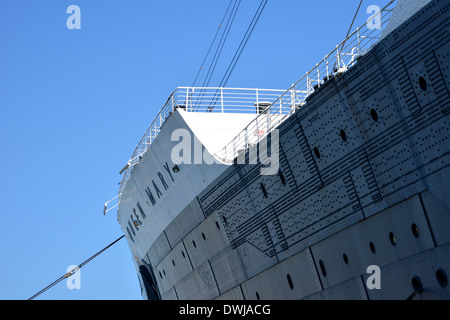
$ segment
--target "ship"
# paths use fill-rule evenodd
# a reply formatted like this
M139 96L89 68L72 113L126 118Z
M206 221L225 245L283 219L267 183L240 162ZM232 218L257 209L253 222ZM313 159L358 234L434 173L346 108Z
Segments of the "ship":
M117 218L127 241L140 284L142 298L150 300L398 300L449 299L450 245L450 2L446 0L398 0L390 2L373 17L373 21L356 29L319 62L288 89L231 88L227 87L179 87L170 94L120 173L122 177L117 198Z

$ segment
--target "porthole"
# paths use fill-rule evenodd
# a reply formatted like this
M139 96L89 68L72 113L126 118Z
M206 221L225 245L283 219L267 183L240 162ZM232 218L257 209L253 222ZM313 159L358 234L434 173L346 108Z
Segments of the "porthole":
M340 132L341 139L345 142L347 141L347 137L345 131L341 129Z
M220 226L218 222L216 221L215 223L218 230L220 230Z
M159 271L160 278L162 279L163 278L161 272Z
M163 268L163 273L165 277L166 275L165 270Z
M222 219L225 224L227 223L227 220L225 216L222 216Z
M423 77L419 77L419 84L420 88L424 91L426 91L428 86L426 81Z
M183 250L182 253L183 258L185 258L185 254Z
M173 259L172 262L172 263L175 268L175 263Z
M391 232L389 234L389 239L392 245L395 246L396 246L397 242L395 235Z
M287 275L287 279L290 289L293 290L294 288L294 286L290 275L288 273Z
M415 292L421 293L423 289L421 281L419 277L416 276L412 278L411 283L413 288Z
M373 242L370 242L369 246L372 253L375 253L376 249L375 248L375 244L374 246Z
M319 260L319 265L323 276L326 277L327 275L327 274L324 264L322 260Z
M343 259L346 265L347 263L348 265L348 257L344 252L343 257Z
M378 115L376 111L374 110L376 109L371 109L370 113L373 120L373 121L378 122Z
M320 153L317 147L314 148L314 153L317 158L320 158Z
M439 285L443 288L445 288L447 286L448 282L446 274L443 269L440 269L436 271L436 279Z
M204 233L202 233L202 237L205 241L206 239L206 237Z
M419 236L419 229L417 225L416 224L412 224L411 229L412 232L415 237L418 238Z
M192 241L194 248L196 248L196 244L194 240Z
M256 290L256 299L259 300L260 300L260 297L258 292Z

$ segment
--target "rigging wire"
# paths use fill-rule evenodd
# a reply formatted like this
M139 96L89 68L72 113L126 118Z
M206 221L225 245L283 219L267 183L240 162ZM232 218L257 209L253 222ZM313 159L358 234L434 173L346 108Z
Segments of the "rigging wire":
M349 35L351 31L356 18L361 6L363 2L363 0L360 0L359 6L358 7L354 16L351 24L349 28L345 39L342 43L340 50L340 51L342 50ZM338 62L335 62L333 69L336 67L336 63Z
M28 300L32 300L49 289L63 280L73 275L80 269L89 262L116 243L123 238L124 238L124 235L123 235L110 244L83 262L71 271L62 276L41 290L29 298Z
M198 78L209 55L214 44L219 33L222 28L223 23L233 2L233 0L231 0L223 17L221 21L211 44L205 57L197 74L193 82L192 87L195 87L195 83L196 83Z
M351 24L349 28L347 33L346 38L348 37L351 31L356 18L361 6L363 2L363 0L360 0L360 3L354 16ZM343 44L344 45L345 41Z
M268 1L269 0L262 0L255 14L242 39L240 44L233 57L218 87L225 87L236 65L252 34L255 27L258 22L263 11ZM214 96L215 100L211 102L208 108L210 111L213 109L218 99L217 95L218 91L217 90ZM214 106L210 106L213 104Z
M255 27L258 22L261 15L266 5L268 0L262 0L244 36L226 72L220 83L219 87L225 86L239 59ZM228 74L228 71L229 71L231 66L232 66L231 71ZM255 20L256 17L256 22Z
M241 0L235 0L233 7L226 23L226 25L218 45L215 51L214 56L210 64L206 77L203 82L202 86L203 88L208 87L216 67L229 33L233 24L236 15L241 3ZM202 89L196 101L197 109L199 108L206 92L205 93L206 89ZM188 102L186 100L186 105Z
M203 83L202 87L206 87L209 85L210 81L222 52L224 46L227 39L232 26L236 15L241 3L241 0L236 0L234 4L232 12L229 18L228 19L226 28L223 33L221 39L217 48L214 56L213 61L210 66L205 80ZM213 63L214 61L214 65L213 67ZM231 19L231 24L230 22Z

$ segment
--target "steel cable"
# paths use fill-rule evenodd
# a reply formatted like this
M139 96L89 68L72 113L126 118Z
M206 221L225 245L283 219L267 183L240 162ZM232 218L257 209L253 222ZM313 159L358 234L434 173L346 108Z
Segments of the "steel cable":
M73 275L74 274L85 265L106 250L116 243L124 237L124 235L123 235L117 239L113 242L80 264L77 268L73 269L71 272L67 273L56 280L35 294L28 299L28 300L32 300L49 289L63 280Z

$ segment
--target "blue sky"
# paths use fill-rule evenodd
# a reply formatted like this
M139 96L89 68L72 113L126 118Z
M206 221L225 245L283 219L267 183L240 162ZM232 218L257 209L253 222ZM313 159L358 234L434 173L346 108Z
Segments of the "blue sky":
M123 1L87 0L0 0L0 124L1 168L0 299L26 299L64 274L69 265L77 265L122 235L115 210L109 211L107 216L102 215L103 203L117 195L120 178L118 172L124 165L147 128L171 92L178 86L191 86L230 0L170 0L162 1L140 0ZM344 39L360 0L333 1L269 0L265 9L227 85L233 87L287 89ZM141 299L139 284L126 241L122 240L81 269L81 290L69 290L64 280L37 299ZM218 85L259 4L260 0L243 0L210 85ZM66 26L69 5L78 5L81 10L81 30L69 30ZM369 5L385 5L388 0L364 0L354 27L362 25L370 15L365 12Z

